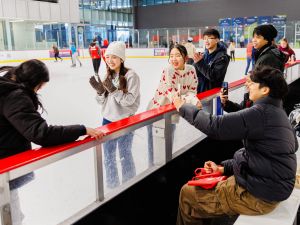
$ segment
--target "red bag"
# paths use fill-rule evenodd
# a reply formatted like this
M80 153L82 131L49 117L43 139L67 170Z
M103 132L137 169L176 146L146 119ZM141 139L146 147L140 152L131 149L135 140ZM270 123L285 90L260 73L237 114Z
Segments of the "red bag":
M210 173L206 173L204 168L197 168L195 171L195 177L192 178L192 180L188 181L188 185L193 186L199 186L205 189L211 189L215 187L219 181L226 180L227 178L227 176L223 176L221 172Z

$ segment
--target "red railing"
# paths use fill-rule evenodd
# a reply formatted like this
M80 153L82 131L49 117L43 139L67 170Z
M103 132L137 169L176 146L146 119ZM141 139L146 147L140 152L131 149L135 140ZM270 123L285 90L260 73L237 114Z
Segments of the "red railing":
M34 150L30 150L8 157L4 159L0 159L0 175L9 171L40 160L59 153L70 150L73 148L92 141L95 139L88 137L83 140L77 141L70 143L57 146L36 149ZM175 110L175 107L171 104L155 109L151 110L135 115L131 117L120 120L98 128L102 131L107 135L148 120L156 117L168 112ZM199 94L197 95L200 100L219 94L220 88L215 88ZM241 85L245 82L245 78L238 80L233 82L229 84L229 88L237 87ZM298 60L292 64L286 64L286 69L300 63L300 60Z

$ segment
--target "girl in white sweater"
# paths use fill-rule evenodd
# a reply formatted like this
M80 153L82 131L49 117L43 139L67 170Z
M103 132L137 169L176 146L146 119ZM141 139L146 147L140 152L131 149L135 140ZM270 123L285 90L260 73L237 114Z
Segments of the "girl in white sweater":
M194 66L186 64L188 58L186 49L183 45L177 44L170 49L169 65L163 70L160 82L158 87L153 98L150 102L148 106L148 110L172 103L173 97L179 95L186 103L190 103L198 107L202 107L200 102L196 95L197 91L198 80ZM149 165L151 166L153 163L153 146L152 125L148 127L149 135L148 141ZM178 115L172 116L172 124L177 123L179 119ZM156 127L163 127L162 124L157 122L153 125ZM174 124L173 135L174 133L175 126Z
M100 78L90 77L90 85L96 90L98 94L97 99L100 105L102 105L103 125L134 115L139 107L140 101L140 80L137 74L133 70L129 69L124 66L125 56L125 43L117 41L110 44L106 50L105 55L107 66L107 75L104 81L101 82ZM135 176L136 172L131 150L133 137L133 133L131 132L113 140L107 141L103 144L104 152L104 164L106 172L106 183L108 188L114 188L120 184L117 167L116 158L116 150L118 146L122 170L122 182L125 182Z

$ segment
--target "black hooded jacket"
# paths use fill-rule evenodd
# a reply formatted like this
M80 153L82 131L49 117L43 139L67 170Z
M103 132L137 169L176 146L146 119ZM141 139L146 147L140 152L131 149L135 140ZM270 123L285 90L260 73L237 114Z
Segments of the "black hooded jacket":
M283 72L284 71L284 67L287 60L287 59L286 55L282 52L275 46L271 45L272 46L265 45L259 50L255 53L255 67L263 65L268 65L274 68L278 69Z
M225 46L220 41L217 45L217 49L213 52L209 53L207 49L204 54L204 58L198 62L193 64L195 68L197 73L198 81L197 93L203 92L217 87L221 87L224 80L228 65L229 65L230 58L227 54L227 50Z
M294 189L297 162L295 153L298 148L298 143L295 134L283 109L281 100L269 97L265 97L256 101L252 107L221 116L214 116L189 104L184 104L179 111L180 115L197 128L212 138L223 140L239 140L244 139L244 147L235 153L233 159L227 160L221 163L224 167L224 171L225 175L231 175L233 174L238 184L243 187L256 197L266 201L282 201L288 198Z
M0 158L3 158L31 149L31 142L44 146L51 146L74 141L80 136L86 134L86 130L84 126L80 125L62 126L49 126L36 109L28 91L21 85L5 77L0 77Z

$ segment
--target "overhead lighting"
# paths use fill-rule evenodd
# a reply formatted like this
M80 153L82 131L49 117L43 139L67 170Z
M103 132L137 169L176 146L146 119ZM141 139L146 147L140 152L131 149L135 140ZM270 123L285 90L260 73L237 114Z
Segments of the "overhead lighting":
M46 22L42 24L44 24L44 25L57 24L59 22Z
M24 22L24 20L18 19L16 20L12 20L8 22Z

